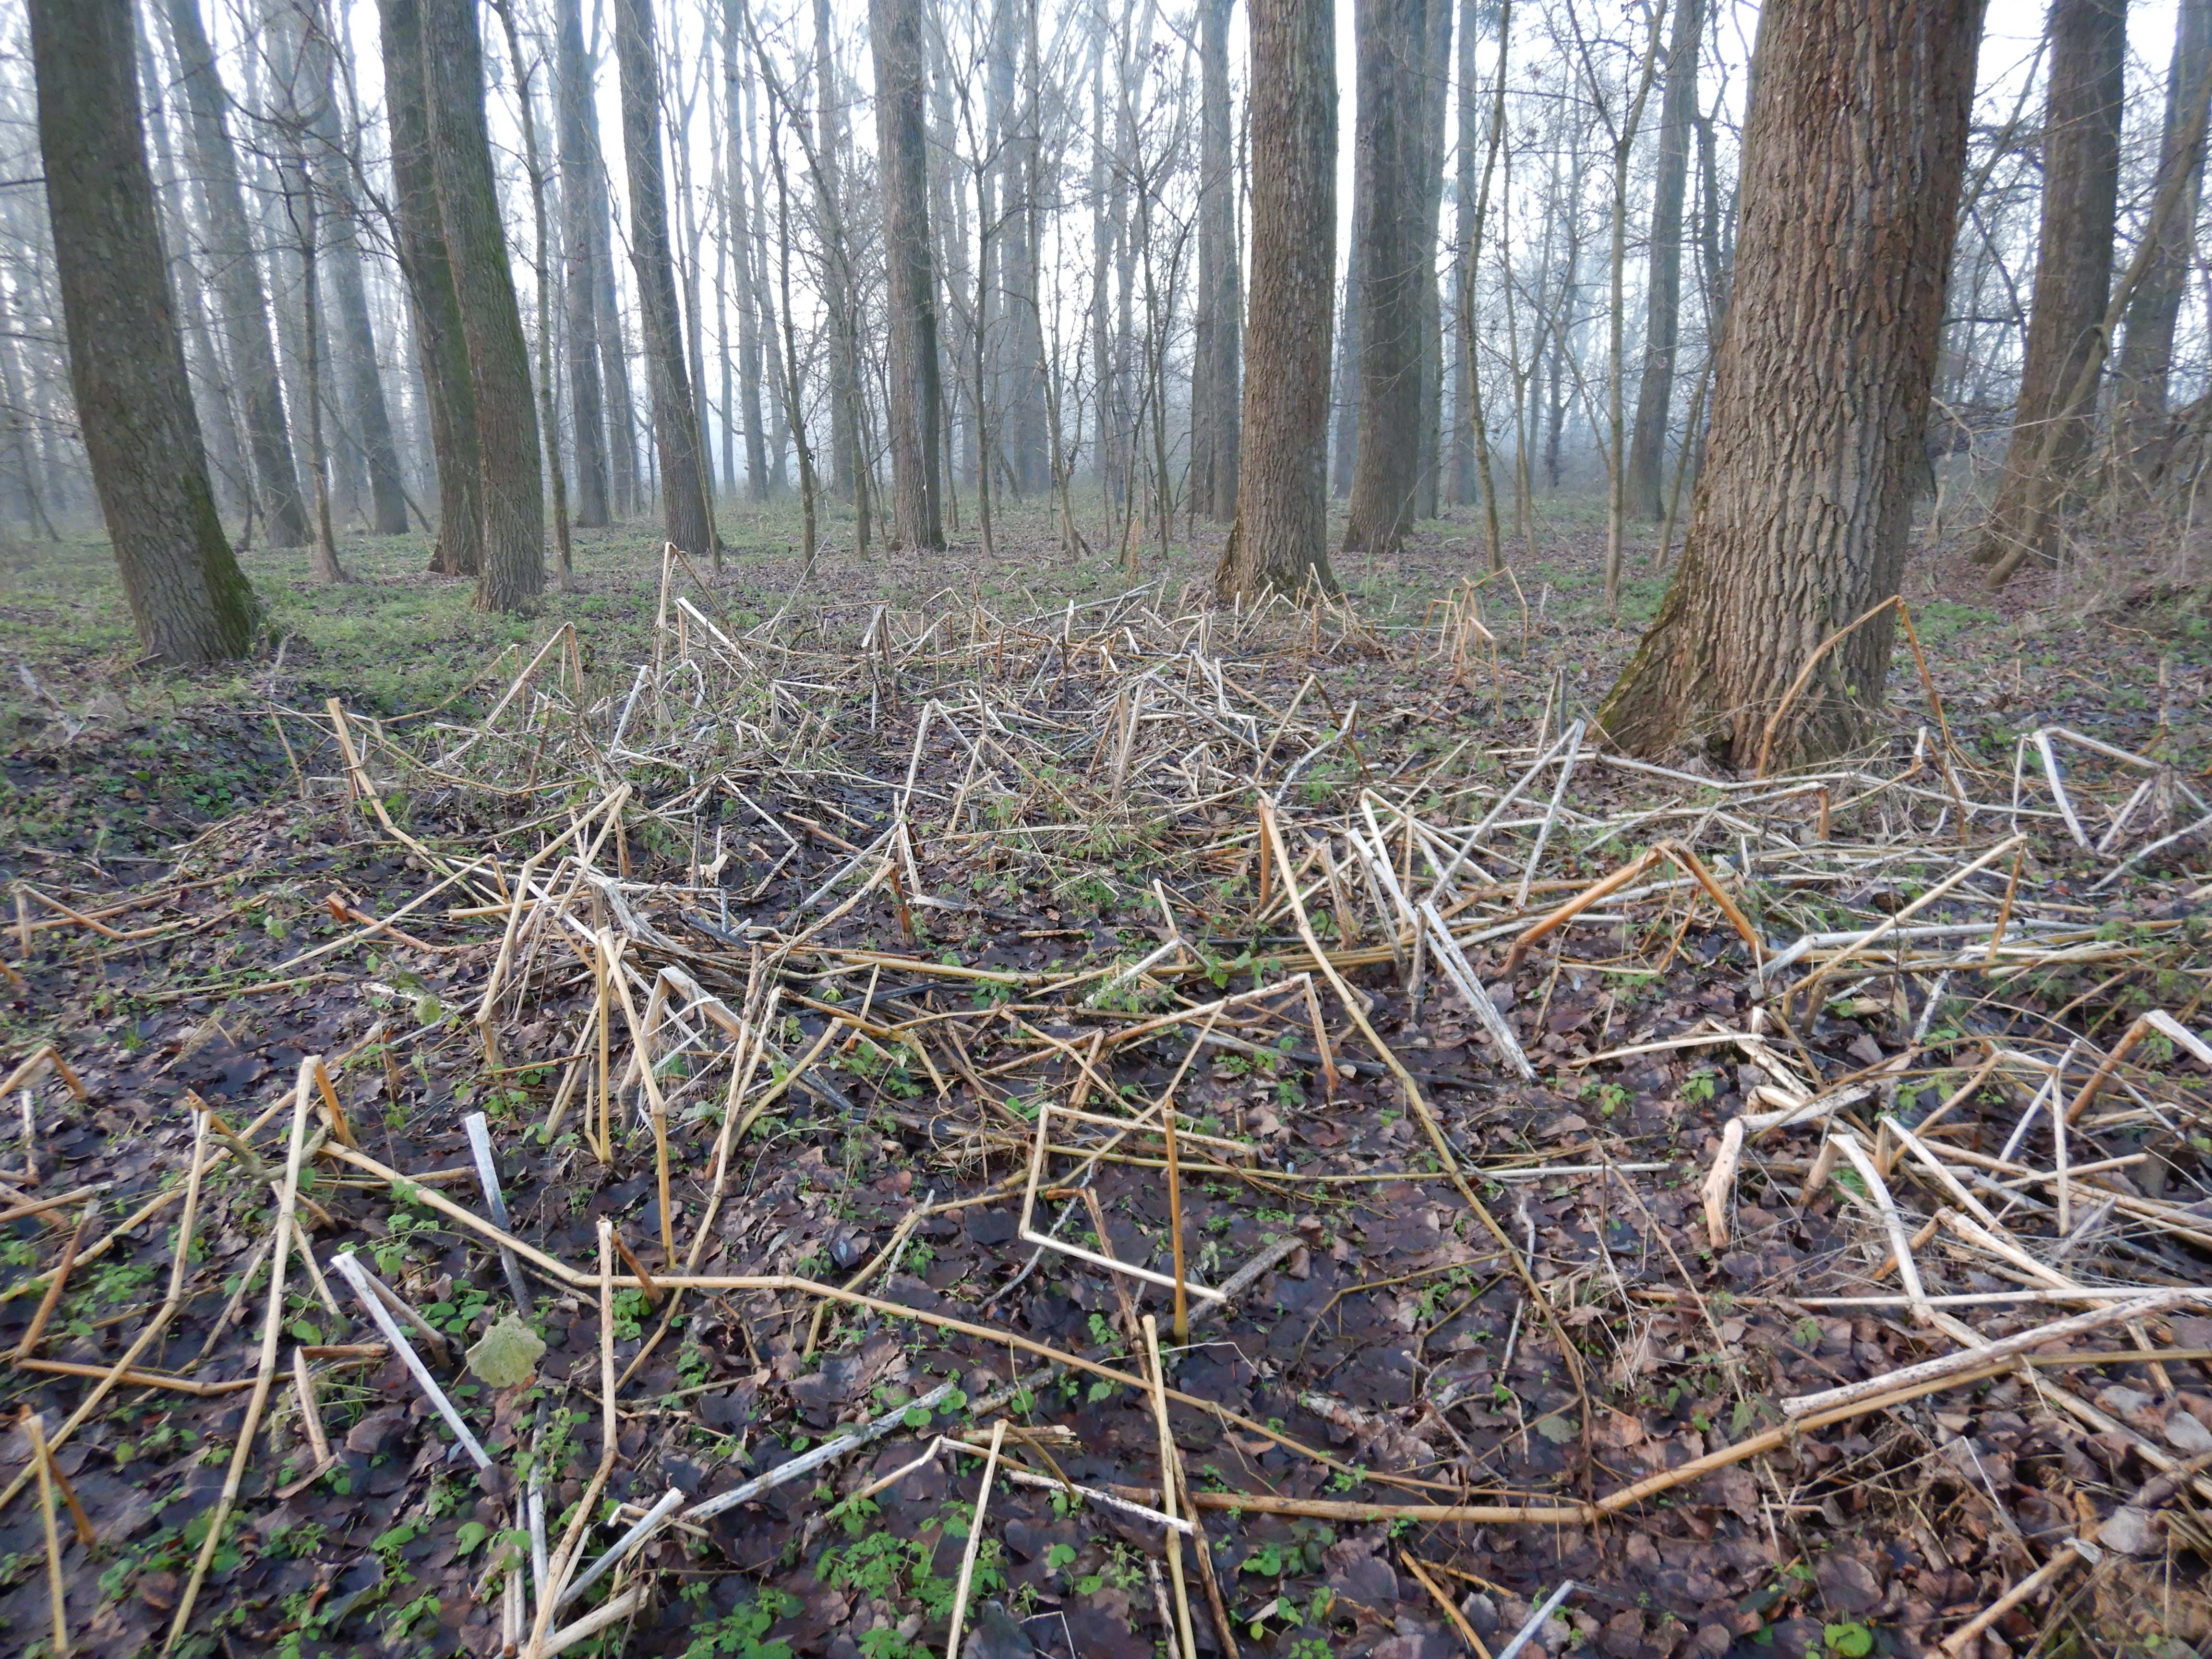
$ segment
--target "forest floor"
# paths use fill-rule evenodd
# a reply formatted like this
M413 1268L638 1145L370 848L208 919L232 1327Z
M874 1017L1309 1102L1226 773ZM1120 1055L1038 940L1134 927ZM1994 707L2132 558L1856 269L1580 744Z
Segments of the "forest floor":
M1662 586L1637 574L1617 624L1601 609L1602 514L1580 499L1547 508L1508 580L1483 585L1474 526L1427 524L1401 558L1343 568L1345 606L1206 615L1212 544L1071 565L1018 514L997 556L825 557L804 582L783 516L734 517L722 576L664 569L650 526L578 537L578 584L528 622L478 617L411 538L344 546L354 584L313 588L303 554L248 555L283 648L232 673L139 673L106 548L92 542L0 553L0 864L19 896L1 956L0 1338L12 1344L0 1485L0 1653L54 1651L53 1572L75 1653L208 1652L492 1654L528 1646L544 1602L529 1555L533 1488L556 1586L652 1514L645 1540L544 1620L543 1651L896 1659L943 1652L957 1602L977 1659L1149 1659L1186 1616L1198 1650L1314 1659L1594 1652L1615 1659L1923 1653L2161 1655L2212 1639L2212 1077L2211 623L2185 605L2089 608L2043 578L1988 596L1953 545L1916 557L1905 591L1942 710L1900 649L1886 732L1864 756L1796 781L1628 769L1577 741ZM1540 938L1546 915L1628 865L1629 879ZM464 1124L480 1113L501 1192L485 1191ZM394 1293L379 1322L354 1287L362 1268ZM1190 1336L1170 1331L1176 1278L1189 1285ZM867 1423L885 1437L793 1465ZM44 1469L82 1505L37 1504Z

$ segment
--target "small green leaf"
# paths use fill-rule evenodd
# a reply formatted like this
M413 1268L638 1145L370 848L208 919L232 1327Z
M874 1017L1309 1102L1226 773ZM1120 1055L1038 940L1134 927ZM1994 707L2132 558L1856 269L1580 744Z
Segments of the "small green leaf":
M490 1529L482 1522L472 1520L461 1524L456 1534L456 1550L458 1554L467 1555L477 1548L489 1534Z
M927 1428L930 1423L931 1416L929 1411L919 1407L911 1407L904 1413L902 1421L908 1428L918 1431Z
M1831 1651L1843 1659L1863 1659L1872 1651L1873 1636L1869 1628L1858 1622L1826 1625L1823 1636Z
M1555 1413L1541 1419L1534 1425L1537 1432L1553 1443L1564 1444L1576 1438L1578 1433L1576 1426L1562 1415Z

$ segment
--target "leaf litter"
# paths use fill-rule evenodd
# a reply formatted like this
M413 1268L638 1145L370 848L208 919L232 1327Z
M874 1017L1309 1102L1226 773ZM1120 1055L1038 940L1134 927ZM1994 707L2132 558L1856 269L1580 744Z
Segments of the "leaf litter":
M1462 583L1416 618L1382 622L1325 599L1223 614L1162 583L1024 613L945 592L927 605L789 607L744 626L679 558L665 558L649 659L602 677L558 629L468 723L283 708L301 799L222 823L137 889L20 882L14 953L29 998L128 1012L119 1045L61 1021L11 1064L5 1290L19 1413L0 1449L0 1563L10 1630L76 1651L923 1655L963 1629L969 1655L1358 1654L1729 1655L2023 1651L2065 1630L2113 1648L2204 1637L2212 1443L2205 976L2203 792L2165 728L2135 746L2061 708L2002 750L1919 687L1866 755L1813 773L1739 779L1626 761L1600 748L1511 593Z

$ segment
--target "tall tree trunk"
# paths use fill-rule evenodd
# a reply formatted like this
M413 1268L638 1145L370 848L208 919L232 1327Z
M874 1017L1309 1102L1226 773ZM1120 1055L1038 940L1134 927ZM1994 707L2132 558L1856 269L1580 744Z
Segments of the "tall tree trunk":
M556 586L564 592L573 586L574 564L565 473L559 442L552 315L555 261L545 196L547 165L539 138L535 94L514 17L511 0L495 0L506 37L525 143L525 167L531 198L535 259L537 325L537 405L544 469L551 498L556 558Z
M1022 85L1018 125L1009 144L1012 162L1004 249L1009 346L1006 423L1009 462L1018 489L1029 495L1042 492L1048 484L1048 442L1043 391L1045 372L1037 264L1041 219L1045 209L1042 177L1041 80L1038 31L1038 0L1020 0L1023 32Z
M1356 228L1341 289L1340 325L1336 337L1332 411L1334 416L1330 484L1332 495L1341 499L1351 493L1358 453L1358 431L1361 399L1360 380L1360 351L1363 326L1362 247Z
M1419 318L1420 388L1419 441L1413 512L1416 518L1436 518L1440 506L1442 422L1443 378L1442 299L1437 263L1445 168L1448 98L1452 57L1453 0L1428 0L1421 104L1419 198L1419 254L1416 276Z
M1412 524L1418 471L1422 358L1420 212L1423 90L1428 0L1355 0L1358 101L1355 151L1355 228L1362 278L1359 358L1360 396L1356 454L1344 547L1376 555L1395 552Z
M2114 366L2117 445L2124 458L2145 439L2167 404L2174 337L2181 301L2196 256L2195 230L2205 154L2205 111L2212 93L2212 0L2180 0L2165 112L2160 161L2160 177L2184 174L2181 198L2166 221L2156 252L2127 300L2123 339Z
M2124 96L2125 0L2053 0L2050 18L2051 61L2043 161L2044 183L2037 270L2013 434L1995 504L1975 556L1976 562L1995 565L2015 552L2050 564L2057 559L2056 515L2036 508L2047 484L2070 475L2089 447L2094 411L2066 407L2073 385L2093 353L2104 349L2098 332L2109 297L2118 182L2119 139Z
M1336 235L1336 87L1332 0L1250 0L1251 297L1247 331L1241 486L1238 513L1216 576L1222 599L1254 599L1271 589L1298 593L1312 584L1336 591L1327 550L1328 438Z
M1478 153L1482 151L1485 100L1478 86L1477 18L1484 13L1483 0L1462 0L1457 48L1458 106L1455 205L1456 246L1453 257L1453 413L1444 494L1451 505L1472 506L1477 496L1474 419L1480 368L1474 296L1479 267Z
M272 544L286 547L305 544L309 532L287 429L280 377L263 282L225 112L228 96L217 74L197 0L167 0L166 11L179 64L208 226L207 242L233 359L259 502Z
M577 480L576 524L582 528L603 528L611 522L607 435L599 354L592 215L598 210L599 184L591 63L584 46L580 0L556 0L556 121L565 266L562 283L571 429Z
M219 508L240 516L246 512L252 491L232 398L231 378L209 325L201 282L208 264L192 252L198 218L185 199L161 100L168 82L162 73L149 30L139 30L139 76L155 167L158 203L166 204L167 222L164 227L171 289L177 298L190 377L197 383L196 408L205 439ZM9 424L16 441L23 435L18 391L9 391ZM27 471L24 477L27 507L35 502ZM16 452L27 456L27 445Z
M318 0L292 0L291 26L297 29L297 76L307 105L303 113L318 148L311 159L311 177L320 198L325 246L318 249L319 282L324 280L336 311L325 322L334 345L331 365L340 372L339 404L351 420L368 491L366 518L373 534L403 535L408 528L407 507L368 301L359 235L359 210L349 160L359 149L338 102L333 40Z
M252 647L260 612L255 594L236 563L217 516L167 280L134 67L134 24L130 0L30 0L29 20L40 139L69 349L70 384L100 507L143 650L173 665L195 665L246 653Z
M858 331L851 313L854 303L848 265L852 248L843 234L841 195L842 158L837 119L839 94L830 0L814 0L816 131L812 158L817 209L825 237L833 244L824 257L821 293L830 337L830 493L835 498L860 501L864 493L856 487L861 464L855 398L858 381Z
M1646 756L1689 744L1736 769L1814 761L1860 742L1883 695L1893 631L1892 614L1867 615L1898 592L1939 337L1973 87L1984 0L1877 0L1850 9L1822 0L1771 0L1761 19L1761 75L1744 139L1740 284L1717 364L1710 448L1680 566L1656 618L1598 717L1612 742ZM1863 623L1824 657L1784 713L1784 696L1822 647L1855 621ZM1850 212L1808 213L1808 204L1850 204Z
M1643 362L1625 481L1625 509L1629 517L1650 520L1661 516L1662 472L1674 391L1680 323L1683 222L1692 131L1698 112L1698 59L1705 19L1705 0L1677 0L1668 52L1649 233L1649 269Z
M483 531L482 486L475 392L452 263L445 240L432 161L417 0L378 0L394 177L393 215L399 264L410 297L417 364L424 391L440 500L440 519L431 568L445 575L477 575L482 568Z
M761 398L763 381L762 303L766 286L766 267L759 257L757 212L750 158L752 118L751 80L740 73L743 0L725 0L724 64L728 100L727 171L738 290L738 398L742 412L749 496L757 503L769 500L771 480Z
M437 197L473 386L483 532L477 604L483 609L512 612L527 607L545 587L544 499L538 434L528 357L495 185L485 117L483 58L474 0L421 0L421 41L423 83L428 103L430 150Z
M680 550L700 556L714 550L712 516L699 449L699 433L687 368L671 253L662 156L653 0L617 0L615 28L631 225L632 270L637 283L652 394L656 453L659 457L666 535Z
M922 0L872 0L871 18L876 82L889 318L889 411L893 472L893 524L896 544L909 550L941 548L944 544L939 501L941 386L937 332L935 280L929 216Z
M1193 394L1194 507L1218 522L1231 522L1236 516L1241 405L1238 362L1243 326L1240 264L1237 242L1236 175L1228 63L1228 39L1234 0L1202 0L1200 7L1201 92L1197 314Z

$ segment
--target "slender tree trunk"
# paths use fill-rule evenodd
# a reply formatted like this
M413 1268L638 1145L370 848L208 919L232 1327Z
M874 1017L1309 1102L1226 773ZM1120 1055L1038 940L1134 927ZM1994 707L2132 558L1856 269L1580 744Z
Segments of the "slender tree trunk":
M1228 39L1234 0L1202 0L1200 9L1201 90L1199 263L1195 350L1192 397L1194 507L1218 522L1231 522L1236 516L1241 401L1238 367L1242 329L1241 275L1237 242L1236 178L1228 60Z
M2160 175L2185 174L2180 201L2166 220L2156 253L2130 296L2124 319L2124 338L2113 368L2116 390L2116 446L2124 459L2147 439L2166 409L2176 329L2180 306L2196 254L2195 230L2205 155L2203 114L2212 94L2212 0L2180 0L2164 119Z
M299 59L304 88L313 100L307 114L320 149L312 168L313 179L329 210L323 218L326 246L318 252L335 305L336 365L342 372L342 404L356 426L368 489L368 527L378 536L406 533L407 507L368 301L359 235L359 208L348 157L359 150L337 100L333 45L314 0L295 0L308 9L299 13Z
M1344 547L1377 555L1395 552L1412 526L1419 466L1422 358L1420 212L1423 90L1428 0L1355 0L1358 105L1355 161L1355 226L1363 280L1358 443Z
M714 544L697 423L685 358L671 254L661 140L653 0L617 0L615 29L630 206L632 265L639 292L650 380L666 535L679 549L696 555L711 552Z
M482 609L511 612L527 608L545 586L543 485L538 434L528 358L494 179L485 118L483 58L474 0L421 0L421 41L423 83L428 97L432 167L474 392L483 532L477 603Z
M2037 272L2012 438L1996 501L1974 559L1994 565L2014 553L2050 564L2057 560L2057 515L2036 510L2047 469L2052 480L2070 476L2091 443L2094 410L2066 407L2072 386L2093 353L2104 349L2098 332L2109 296L2118 194L2120 131L2124 97L2125 0L2053 0L2050 18L2051 63L2043 164L2044 185Z
M822 296L831 337L830 402L830 492L836 498L854 500L857 507L864 494L858 483L861 466L855 398L858 386L858 332L851 314L854 301L849 277L850 246L843 235L840 198L842 167L837 122L838 89L830 0L814 0L816 128L812 159L817 210L825 235L834 243L823 259ZM864 550L868 538L864 530L858 540Z
M298 218L303 320L302 379L312 490L313 530L310 567L317 582L331 586L349 580L336 550L323 421L321 325L319 298L319 223L314 187L303 149L297 153L285 179L287 211Z
M1652 520L1662 514L1662 477L1674 394L1679 334L1683 216L1692 125L1698 113L1698 57L1705 22L1705 0L1677 0L1668 52L1649 233L1650 252L1643 362L1625 481L1626 512L1632 518Z
M240 392L259 504L273 544L295 547L307 543L309 532L287 429L280 377L264 286L225 112L228 95L220 81L196 0L166 0L166 12L179 61L208 226L208 244Z
M1271 589L1298 593L1313 585L1336 591L1327 550L1328 438L1336 235L1336 94L1333 9L1330 0L1249 0L1252 287L1248 325L1239 509L1217 574L1217 589L1224 600L1255 599Z
M99 500L143 650L173 665L191 666L243 654L252 647L260 611L255 594L236 564L216 513L167 280L134 67L134 26L130 0L30 0L29 25L40 147L69 349L70 384Z
M149 29L139 30L139 73L157 184L157 202L166 203L165 246L168 252L170 288L177 299L189 370L198 388L195 405L206 441L219 508L240 517L246 514L252 493L232 397L231 377L209 325L201 279L209 264L193 252L200 216L191 210L181 183L160 98L167 84ZM13 447L27 458L19 388L7 391ZM36 502L27 469L24 475L27 508ZM6 368L10 354L0 352L0 369Z
M1604 452L1609 491L1604 589L1607 618L1617 619L1626 512L1626 481L1625 348L1625 276L1628 174L1635 140L1655 72L1664 0L1651 13L1644 52L1634 93L1621 123L1613 134L1608 325L1607 437Z
M437 200L431 154L417 0L379 0L394 182L393 215L399 264L410 301L417 364L424 390L440 501L440 520L431 568L442 574L475 576L481 571L483 540L482 483L475 391L453 274Z
M1446 166L1448 94L1452 58L1453 0L1428 0L1421 106L1420 247L1417 275L1421 374L1418 456L1413 511L1415 518L1437 518L1441 503L1443 374L1442 297L1437 261Z
M1892 614L1868 615L1898 592L1940 331L1973 87L1984 0L1872 0L1871 11L1814 0L1771 0L1761 19L1761 74L1744 141L1741 283L1717 368L1710 459L1698 484L1684 558L1657 617L1598 718L1613 743L1647 756L1689 744L1738 769L1814 761L1858 743L1884 691L1893 635ZM1823 646L1853 623L1863 623L1819 661L1784 714L1784 698ZM1850 202L1850 213L1808 216L1807 203Z
M893 477L892 522L896 544L911 550L944 546L939 499L941 387L937 334L936 288L928 212L923 0L872 0L871 17L876 82L889 319L889 410Z
M1483 503L1488 562L1493 574L1505 568L1492 462L1493 459L1475 355L1476 343L1474 293L1479 256L1484 238L1492 176L1498 164L1504 135L1506 82L1511 33L1512 0L1500 0L1497 24L1498 64L1490 101L1489 127L1480 178L1461 199L1458 333L1463 352L1456 418L1466 438ZM1510 342L1515 338L1510 237L1500 237ZM1463 44L1462 100L1466 104L1474 101L1474 50ZM1516 446L1525 469L1525 444L1519 433L1518 345L1511 353L1516 389ZM1471 122L1462 118L1462 143L1471 143L1474 137ZM1462 165L1462 185L1474 182L1471 161ZM1474 0L1468 0L1468 14L1463 22L1472 25Z
M591 63L584 46L580 0L556 0L556 112L565 267L562 282L570 420L577 480L576 525L586 528L605 527L611 520L607 431L600 362L592 219L596 210L604 232L604 209L599 205Z
M1480 268L1479 217L1476 211L1478 153L1481 149L1485 101L1478 94L1477 23L1483 12L1482 0L1460 0L1455 198L1455 203L1456 247L1453 258L1453 310L1455 330L1453 367L1453 416L1445 486L1446 500L1456 506L1472 505L1476 498L1474 413L1478 392L1479 368L1474 297Z
M748 497L756 502L765 502L769 494L769 478L760 394L763 374L757 285L763 274L755 258L754 213L747 153L750 127L750 86L740 72L741 0L724 0L723 54L727 122L724 170L729 204L729 228L738 294L738 411L726 411L726 419L742 419Z
M554 358L552 293L555 265L545 198L546 166L538 136L535 94L513 16L512 0L494 0L505 31L524 137L526 173L532 202L536 270L538 416L553 511L556 560L555 586L563 592L573 587L574 567L565 472L560 448Z
M1330 463L1330 489L1335 498L1348 497L1352 489L1358 447L1358 432L1361 398L1360 364L1364 310L1362 276L1363 253L1356 227L1341 290L1340 328L1337 331L1334 377L1332 458Z
M779 295L781 319L781 388L787 422L796 453L802 514L802 555L805 572L812 572L818 550L817 494L811 451L805 424L799 360L791 296L791 246L788 182L782 157L776 103L771 100L769 111L769 151L776 185Z

